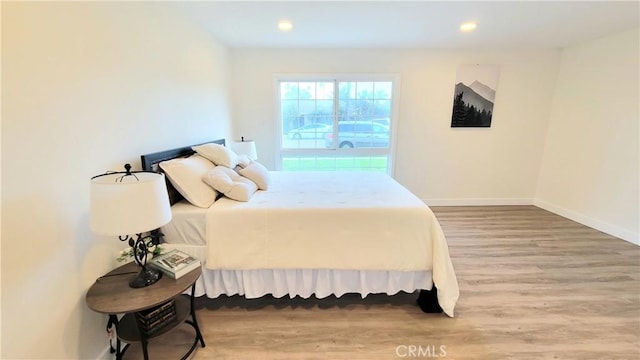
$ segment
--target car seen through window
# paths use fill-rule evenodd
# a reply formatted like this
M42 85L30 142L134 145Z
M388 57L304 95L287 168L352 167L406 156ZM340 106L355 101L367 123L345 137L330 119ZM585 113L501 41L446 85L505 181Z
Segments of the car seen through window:
M306 139L320 139L324 138L327 133L331 131L331 126L324 124L316 123L314 124L310 124L291 130L288 134L288 138L293 140Z
M332 129L325 135L325 143L327 148L389 148L389 127L373 121L341 121L338 124L337 142L334 138L334 134Z

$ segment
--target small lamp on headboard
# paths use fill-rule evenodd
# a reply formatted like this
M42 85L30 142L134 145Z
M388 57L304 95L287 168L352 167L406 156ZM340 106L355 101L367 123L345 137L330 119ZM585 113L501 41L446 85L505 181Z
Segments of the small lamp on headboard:
M255 141L251 140L246 140L242 136L240 142L234 142L232 146L232 150L239 155L246 155L253 160L257 160L257 153L256 148Z
M132 248L135 262L143 269L129 283L130 287L138 288L151 285L161 278L162 272L146 266L148 252L157 245L161 235L157 229L169 222L172 218L164 174L146 171L131 171L131 165L125 164L125 172L110 172L92 177L90 183L90 228L95 234L110 236L118 236L121 241L127 241Z

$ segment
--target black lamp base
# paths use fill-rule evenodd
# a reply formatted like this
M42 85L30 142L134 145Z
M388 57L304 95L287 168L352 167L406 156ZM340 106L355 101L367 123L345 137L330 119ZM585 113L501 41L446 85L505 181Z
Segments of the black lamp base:
M129 281L129 286L133 288L140 288L148 286L153 284L159 280L162 276L162 272L158 270L150 268L143 267L141 271L134 277Z

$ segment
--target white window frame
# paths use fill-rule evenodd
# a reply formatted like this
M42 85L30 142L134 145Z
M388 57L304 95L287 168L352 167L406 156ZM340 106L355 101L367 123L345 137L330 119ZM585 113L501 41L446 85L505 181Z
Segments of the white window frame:
M275 163L276 170L282 170L282 161L283 155L302 156L381 156L388 156L387 173L391 175L395 174L395 158L396 150L399 104L401 81L401 75L385 73L383 74L275 74L273 78L275 111L275 117L274 121L276 132L276 137L274 153L276 154ZM327 81L344 82L377 82L388 81L392 82L392 96L390 120L390 141L389 148L359 148L347 149L343 148L325 149L300 149L282 148L282 137L283 132L282 119L282 113L280 97L280 85L282 81L317 82ZM338 102L334 100L334 115L337 111ZM334 127L334 136L338 129Z

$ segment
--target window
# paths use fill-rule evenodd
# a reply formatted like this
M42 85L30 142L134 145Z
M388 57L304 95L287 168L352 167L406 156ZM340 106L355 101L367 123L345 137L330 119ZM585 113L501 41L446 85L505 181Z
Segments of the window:
M328 80L286 79L280 78L277 82L277 91L280 114L278 121L280 144L279 168L283 170L367 170L389 172L391 167L392 141L394 118L393 111L396 107L397 97L394 92L398 82L397 77L381 76L364 79L336 79Z

